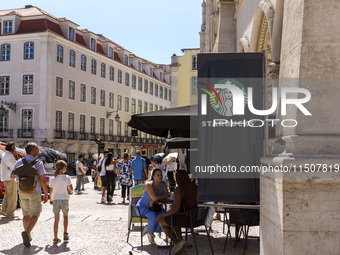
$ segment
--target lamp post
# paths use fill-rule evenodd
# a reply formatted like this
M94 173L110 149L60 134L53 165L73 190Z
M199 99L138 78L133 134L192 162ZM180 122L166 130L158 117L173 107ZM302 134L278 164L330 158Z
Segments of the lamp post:
M117 113L114 118L117 123L119 122L120 118L119 114L118 113L118 109L110 112L108 112L106 114L106 118L109 118L113 113ZM118 157L118 143L116 143L116 153Z

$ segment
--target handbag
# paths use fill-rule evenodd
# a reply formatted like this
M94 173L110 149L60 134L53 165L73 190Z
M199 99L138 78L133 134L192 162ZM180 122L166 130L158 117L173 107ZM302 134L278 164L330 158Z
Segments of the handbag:
M152 206L153 207L149 207L149 209L150 211L159 212L163 210L162 206L157 202L155 201Z
M84 184L86 184L90 182L88 177L86 177L88 176L84 177Z

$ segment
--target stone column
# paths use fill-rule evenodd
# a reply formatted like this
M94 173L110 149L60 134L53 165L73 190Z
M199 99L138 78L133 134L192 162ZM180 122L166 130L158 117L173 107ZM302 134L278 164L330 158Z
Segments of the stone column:
M297 119L298 125L294 128L284 128L278 125L276 129L276 138L270 139L267 148L267 154L261 159L262 163L267 165L302 166L303 171L307 170L309 164L326 164L333 167L340 162L340 118L338 107L339 103L339 86L332 81L324 80L317 81L316 78L338 78L340 71L340 40L340 27L337 22L340 15L340 9L337 1L327 0L285 0L284 5L279 87L286 87L307 88L311 93L311 99L305 106L313 115L305 117L297 107L289 107L286 116L278 115L278 119ZM305 174L300 178L274 178L270 176L262 177L261 183L261 254L283 254L287 255L314 254L340 254L340 179L338 174L337 179L328 174L326 179L321 175L314 178L312 174Z
M236 43L236 22L234 18L235 14L235 7L234 0L219 0L218 3L219 11L218 28L217 35L218 35L217 39L217 43L215 51L218 52L237 52Z

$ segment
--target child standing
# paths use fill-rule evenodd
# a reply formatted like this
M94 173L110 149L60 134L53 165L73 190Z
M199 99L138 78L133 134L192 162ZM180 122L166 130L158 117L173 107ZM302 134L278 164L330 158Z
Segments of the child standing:
M50 202L53 206L53 212L55 216L54 227L54 235L53 244L57 244L62 241L58 237L58 233L59 215L61 209L63 213L64 225L64 241L68 243L69 237L67 232L68 222L69 200L69 194L72 194L73 189L70 176L63 174L66 172L67 166L66 162L62 160L58 160L56 164L56 168L55 177L51 179L50 184Z

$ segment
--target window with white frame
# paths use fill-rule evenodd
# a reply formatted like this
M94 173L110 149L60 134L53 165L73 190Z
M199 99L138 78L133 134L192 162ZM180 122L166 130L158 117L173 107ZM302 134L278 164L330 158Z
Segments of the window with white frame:
M124 64L128 66L129 64L129 59L128 55L124 55Z
M70 99L74 100L75 98L75 82L70 80L69 81L69 99Z
M85 128L85 123L86 125L85 119L86 121L86 116L84 114L80 114L80 133L84 134L86 129Z
M114 121L111 119L109 119L109 135L113 135L114 129Z
M129 112L129 98L127 97L125 97L125 111L128 112Z
M191 79L191 95L197 95L198 92L197 87L197 76L192 76Z
M82 102L86 102L86 85L84 84L80 84L80 101Z
M87 60L86 56L82 54L81 57L81 69L82 71L86 71L86 66Z
M8 95L9 95L10 83L10 76L0 76L0 94L1 96Z
M197 55L192 55L192 66L191 64L192 70L197 70Z
M72 41L75 41L75 29L70 27L69 28L69 38L68 39Z
M163 88L164 87L160 86L159 91L159 97L162 98L163 98Z
M120 70L118 70L118 83L121 84L122 84L122 71Z
M112 47L109 47L108 57L111 58L113 58L114 54L113 55L114 52Z
M153 82L150 82L150 87L149 91L150 95L153 95L153 89L154 85L153 87Z
M148 103L146 102L144 102L144 113L147 113L148 111Z
M106 77L106 65L103 63L101 63L101 77L104 78Z
M91 64L91 73L95 75L96 75L96 73L97 61L94 59L92 59Z
M100 134L103 135L105 134L105 119L104 118L100 118Z
M63 57L64 51L63 46L59 45L57 45L57 62L62 63L63 63Z
M118 110L121 110L122 108L122 96L120 95L118 95L117 102L118 100L117 104L118 102Z
M125 73L125 85L128 86L129 86L129 73Z
M74 119L75 121L74 113L69 112L68 115L68 131L73 132L74 132Z
M168 98L168 92L167 88L164 88L164 99L167 100Z
M136 89L136 76L134 75L132 75L132 88L135 89Z
M155 84L155 96L158 97L158 84Z
M56 96L59 97L63 97L63 78L59 77L56 77Z
M117 136L121 136L121 121L117 121Z
M0 118L0 134L4 132L8 132L9 126L8 120L9 118L9 111L7 110L6 109L4 115L1 115Z
M109 93L109 108L114 108L114 93L110 92Z
M95 134L96 130L95 132L96 128L96 118L95 116L91 116L90 123L90 132L91 134Z
M105 106L105 90L101 90L100 93L100 104L101 106Z
M95 87L91 87L91 104L96 104L96 88Z
M34 59L34 42L25 42L24 45L24 60L27 60Z
M96 40L93 38L91 38L90 49L95 51L96 49Z
M132 99L131 103L132 101L131 106L131 113L134 114L136 113L136 99Z
M75 61L76 55L75 51L71 50L70 51L70 55L69 64L71 67L75 67Z
M110 75L109 79L112 81L114 81L114 67L110 66Z
M128 122L125 122L125 126L124 135L127 136L129 135L129 129Z
M13 33L13 21L11 20L7 20L3 21L3 33L5 34L9 34Z
M141 77L138 77L138 91L142 91L143 87L142 81L143 83L143 81Z
M32 130L33 126L33 110L31 109L23 109L22 112L22 129L25 130Z
M1 61L10 61L11 47L11 45L9 44L2 44L1 47Z
M144 93L148 93L148 80L144 79Z
M27 75L23 75L23 87L22 94L25 95L33 94L33 75L31 74Z
M57 110L56 113L55 126L55 130L60 131L62 130L62 111Z
M140 100L138 100L138 110L137 108L138 112L137 111L138 114L142 113L142 101Z
M153 104L151 102L149 105L149 112L152 112L153 110Z
M153 68L151 66L149 69L149 75L152 76L153 76Z
M138 63L138 71L142 71L142 64L139 60Z
M163 73L161 72L160 71L159 78L162 82L163 80Z

